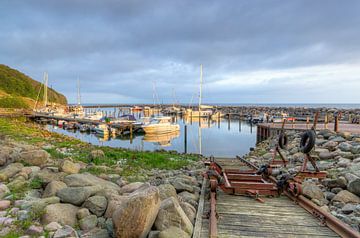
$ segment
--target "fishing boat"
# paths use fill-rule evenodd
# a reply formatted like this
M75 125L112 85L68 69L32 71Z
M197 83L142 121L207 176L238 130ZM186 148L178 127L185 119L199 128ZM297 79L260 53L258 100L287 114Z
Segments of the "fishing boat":
M109 129L107 124L100 124L94 128L95 133L100 134L109 134Z
M151 120L150 123L147 124L142 126L143 130L146 132L144 133L167 133L171 132L178 131L180 130L180 126L178 124L172 123L172 118L170 117L156 117Z

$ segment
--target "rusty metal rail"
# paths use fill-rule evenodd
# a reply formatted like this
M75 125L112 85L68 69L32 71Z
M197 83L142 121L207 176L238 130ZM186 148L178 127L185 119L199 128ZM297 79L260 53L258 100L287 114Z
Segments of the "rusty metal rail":
M245 195L254 197L257 201L264 202L260 195L270 195L275 196L280 189L276 186L279 181L274 177L270 175L265 175L268 182L272 187L267 187L264 191L258 188L263 188L263 185L260 185L264 178L259 178L255 171L259 171L259 167L245 159L237 157L237 161L241 163L239 165L248 167L250 169L240 171L239 169L231 168L222 168L213 158L209 166L209 172L205 175L210 181L210 197L209 206L210 210L208 214L209 222L209 232L208 237L218 237L218 220L219 216L217 212L217 205L219 201L221 206L228 207L221 200L217 201L218 193L217 188L221 189L226 194L234 194ZM302 178L288 181L286 188L281 190L282 194L311 214L314 217L323 225L326 226L341 237L359 238L360 234L330 214L324 211L301 194L301 184ZM319 226L319 229L324 233L314 234L312 236L333 237L335 235ZM220 237L223 233L223 229L236 229L232 223L225 226L222 222L220 225ZM232 221L237 222L236 218L229 216L227 211L221 211L225 216ZM266 227L258 227L259 230L266 230L272 221L267 221ZM251 234L251 229L242 226L243 232ZM229 196L220 195L220 197L228 198ZM299 227L289 229L295 231ZM282 228L282 232L286 232L286 228ZM314 230L315 223L310 230ZM246 204L238 204L239 207ZM243 182L238 183L239 179ZM284 204L286 210L287 205ZM244 221L246 224L250 222ZM309 225L309 221L305 224ZM276 211L271 212L276 214ZM316 173L314 177L318 176ZM245 218L238 218L241 220ZM296 208L290 208L293 210ZM262 218L259 222L263 220Z

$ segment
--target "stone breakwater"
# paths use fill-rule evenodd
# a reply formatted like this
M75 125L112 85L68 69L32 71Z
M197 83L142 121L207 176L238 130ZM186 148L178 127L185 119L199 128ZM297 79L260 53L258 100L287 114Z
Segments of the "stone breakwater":
M162 170L156 169L146 172L147 181L139 182L129 182L118 174L100 174L80 173L81 169L90 166L70 159L54 160L44 149L2 138L0 142L0 236L15 234L25 237L52 237L56 238L73 237L158 237L162 238L173 237L191 237L199 200L203 166L201 162L195 164L190 168L185 168L178 170ZM101 156L102 150L97 150L92 152L92 156Z
M315 159L320 170L328 172L327 178L320 181L313 179L309 179L303 183L303 195L309 198L313 202L345 223L349 225L355 230L360 231L360 135L348 133L336 133L326 130L317 131L316 145L311 154ZM287 149L282 151L289 161L289 166L278 171L278 179L281 173L288 173L295 175L300 168L304 159L304 154L299 152L299 148L301 133L294 132L287 132L289 140ZM269 162L272 158L272 153L269 151L274 148L277 138L273 138L259 144L256 148L245 157L254 163L260 165ZM313 170L312 166L308 162L308 169Z

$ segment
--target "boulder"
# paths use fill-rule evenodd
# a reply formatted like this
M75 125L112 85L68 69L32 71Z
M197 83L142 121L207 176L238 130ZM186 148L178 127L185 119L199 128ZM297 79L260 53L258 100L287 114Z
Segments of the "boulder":
M181 207L191 222L193 224L194 224L196 215L196 209L190 204L186 202L181 202L179 203Z
M67 187L68 186L64 183L60 181L51 181L45 188L44 192L42 196L44 198L48 197L55 196L58 191L62 189Z
M62 226L57 222L51 222L45 226L44 229L44 230L49 232L53 232L61 228Z
M337 146L338 146L338 143L333 141L329 141L324 144L322 146L330 151L335 151Z
M70 203L74 205L80 206L85 200L96 193L101 190L101 186L88 186L86 187L67 187L62 189L57 192L57 195L63 203Z
M5 184L0 183L0 199L4 198L10 191L8 188Z
M71 204L67 204L57 203L58 204L54 204L48 205L45 209L44 213L42 216L41 220L43 224L48 224L52 222L57 222L63 225L75 226L77 222L76 214L79 208Z
M86 173L84 174L74 174L66 176L63 181L70 187L77 187L90 186L94 186L98 185L105 189L111 189L119 191L119 189L120 189L118 185L109 181L99 178L91 174Z
M27 201L24 202L21 206L22 209L30 209L34 212L37 213L41 213L45 208L46 207L51 204L55 204L60 202L60 199L57 197L53 196L53 197L44 198L40 199L35 199Z
M80 165L72 162L68 160L64 160L61 164L60 167L61 171L68 174L75 174L79 173L80 169Z
M338 142L338 143L345 142L346 142L346 139L342 138L344 137L338 136L333 137L335 138L331 138L331 141ZM325 139L325 136L324 137ZM330 137L329 138L330 140Z
M322 152L319 154L319 158L322 160L328 160L334 158L335 154L334 156L334 153L328 152L328 151L326 152Z
M191 193L195 191L194 190L193 186L189 184L183 179L179 178L175 178L174 180L170 181L170 182L174 187L175 188L177 193L184 192L182 191L187 191Z
M198 204L199 195L187 192L188 191L185 191L178 194L178 196L179 201L181 201L186 202L190 204L194 207L197 208Z
M98 222L97 217L96 215L90 215L85 217L80 220L79 219L79 223L81 230L83 230L88 231L96 227Z
M190 235L184 231L177 227L173 226L170 227L164 230L159 233L158 238L175 238L173 237L180 238L190 238Z
M79 220L80 220L90 215L90 211L86 208L83 208L79 209L76 215Z
M351 149L351 152L354 154L360 154L360 145L355 145L357 146L353 146Z
M0 200L0 211L2 211L8 209L10 207L11 203L9 200Z
M342 167L345 168L349 166L350 164L351 166L351 160L346 158L341 158L343 157L339 158L338 162L337 163L338 167Z
M161 202L160 210L159 211L154 224L155 228L160 231L166 230L172 226L178 227L190 235L192 234L193 230L193 226L191 222L181 207L176 199L172 197L169 197Z
M346 142L343 142L338 145L338 149L340 149L342 151L346 152L350 152L352 148L352 145Z
M6 165L9 160L11 159L9 151L3 148L1 148L0 153L0 166L2 166Z
M355 210L356 206L356 205L348 203L349 204L345 204L341 209L342 213L346 214L350 214Z
M144 185L144 183L142 182L133 182L135 183L131 183L126 185L122 187L121 186L120 192L121 194L126 193L131 193L135 191Z
M332 200L332 202L341 202L345 204L348 203L360 203L360 197L359 197L352 193L346 190L343 190L341 191L335 195L335 196Z
M109 234L107 230L98 228L95 228L87 232L83 233L82 232L81 238L110 238Z
M65 226L57 230L54 234L52 238L77 238L79 237L77 233L71 226L65 225Z
M66 175L65 173L61 172L55 172L49 168L45 168L37 172L34 176L35 178L39 178L41 180L46 184L47 184L55 180L58 181L62 181Z
M91 197L90 197L84 202L83 207L87 208L94 214L99 217L103 215L107 207L107 199L103 196L93 196Z
M24 166L20 163L13 163L11 164L10 164L6 167L0 170L0 181L6 181L10 178L17 174L17 173L21 171L21 170Z
M177 199L177 195L176 190L171 184L162 184L158 186L160 197L161 200L165 200L166 198L173 197Z
M320 201L324 200L324 195L322 191L316 184L309 182L304 182L302 185L302 191L303 195L311 199L316 199Z
M360 178L357 178L355 179L350 182L349 183L347 187L348 190L352 193L358 196L360 196Z
M336 187L345 188L346 188L347 184L347 180L343 177L339 177L336 179L329 179L327 178L322 181L322 184L327 187L331 189Z
M25 151L20 153L20 157L19 160L31 165L36 166L41 166L47 163L50 158L50 154L44 150L33 150L29 151Z
M108 203L106 211L104 216L107 218L111 218L113 215L113 214L117 208L119 206L123 203L126 203L129 198L129 196L125 196L115 195L113 196L112 196L108 199Z
M114 226L114 233L115 237L126 237L130 238L134 237L145 238L148 234L156 218L160 205L160 200L159 191L157 187L152 186L143 190L139 190L135 193L133 193L127 201L120 204L114 213L112 219Z

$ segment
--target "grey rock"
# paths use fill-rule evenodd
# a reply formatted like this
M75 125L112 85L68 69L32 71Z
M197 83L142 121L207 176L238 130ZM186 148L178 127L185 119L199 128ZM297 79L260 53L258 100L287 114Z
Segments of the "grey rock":
M173 237L180 238L190 238L190 235L181 229L177 227L173 226L171 226L165 230L161 231L158 236L158 238L175 238Z
M332 193L336 194L343 190L342 188L336 187L334 188L332 188L331 191Z
M159 191L161 200L164 200L169 197L173 197L177 199L177 195L176 190L171 184L162 184L158 186Z
M78 210L76 215L79 220L80 220L90 215L90 211L86 208L82 208Z
M332 137L331 141L338 142L338 143L345 142L346 142L346 138L345 140L344 138L340 136L337 136L333 138ZM330 137L329 138L330 140Z
M63 203L70 203L74 205L80 206L84 201L92 195L96 194L97 192L101 190L101 186L89 186L85 187L67 187L62 189L57 192L57 195Z
M156 229L160 231L166 230L172 226L178 227L182 230L191 235L193 231L193 226L191 222L182 209L177 200L172 197L169 198L164 200L161 203L160 209L154 224Z
M324 194L326 199L329 201L331 201L334 197L336 194L331 192L325 192Z
M346 190L342 190L337 194L336 195L332 200L332 202L336 201L344 203L344 204L349 203L360 203L360 198L354 194Z
M322 191L316 184L309 182L304 182L302 185L302 191L303 195L311 199L316 199L320 201L323 201L324 199L324 195Z
M80 220L79 221L80 228L83 230L88 231L96 227L98 222L97 217L96 215L90 215L85 217Z
M10 194L10 191L6 185L1 183L0 184L0 199L4 198L9 192Z
M186 202L192 205L193 207L197 208L198 204L198 202L197 202L199 198L199 196L195 194L187 192L188 191L184 191L178 194L178 196L179 201L181 201Z
M120 192L121 194L126 193L131 193L141 188L144 184L143 182L133 182L135 183L131 183L126 185L122 187L121 186Z
M52 222L48 224L44 227L44 230L50 232L55 231L63 227L57 222Z
M48 224L52 222L57 222L63 225L68 225L73 226L77 224L76 214L79 208L71 204L63 204L60 203L56 204L52 204L47 206L43 215L42 216L41 220L43 224Z
M160 205L160 198L159 191L157 187L152 186L143 190L138 190L134 193L132 193L129 199L125 202L121 203L113 214L112 219L114 226L114 233L115 237L136 237L145 238L149 232L156 218Z
M103 196L94 196L90 197L84 202L83 207L85 207L89 209L92 213L99 217L103 215L107 207L107 199Z
M353 204L348 203L350 204L345 204L342 208L342 210L341 208L342 213L346 214L350 214L351 213L355 210L356 206Z
M352 148L352 145L346 142L343 142L339 144L338 147L341 151L348 152L350 152Z
M10 178L11 178L19 172L21 171L21 170L24 166L20 163L13 163L11 164L10 164L6 167L0 170L0 181L6 181Z
M70 187L75 187L94 186L100 186L104 189L110 189L119 191L119 186L114 183L111 182L97 177L93 175L84 173L86 174L75 174L69 175L64 178L64 182Z
M65 225L65 226L57 230L54 234L53 238L68 238L73 237L77 238L79 237L77 233L71 226Z
M360 154L360 145L355 145L357 146L353 146L351 149L351 152L354 154Z
M352 193L358 196L360 196L360 178L357 178L355 179L350 182L349 183L347 189Z
M338 187L345 188L346 188L347 184L347 180L343 177L339 177L336 179L324 179L322 182L323 185L331 189L332 188Z
M82 238L110 238L110 237L107 230L98 228L95 228L87 232L82 234L81 237Z
M48 197L55 196L58 191L62 189L67 187L68 186L64 183L60 181L51 181L46 187L44 191L43 196L44 198Z

